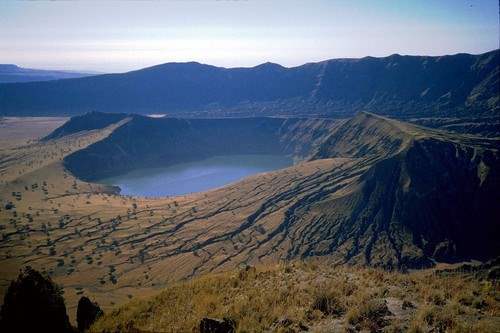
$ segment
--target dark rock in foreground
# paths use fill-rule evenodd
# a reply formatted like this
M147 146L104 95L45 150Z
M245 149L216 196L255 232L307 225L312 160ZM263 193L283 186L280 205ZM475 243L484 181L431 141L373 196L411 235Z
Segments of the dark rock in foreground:
M235 322L229 319L225 318L222 320L210 318L203 318L200 323L199 330L200 333L235 333Z
M62 294L62 290L48 278L46 278L32 268L27 267L9 287L5 296L3 305L0 314L0 332L49 332L53 333L68 332L73 332L66 311L65 303Z
M103 315L103 312L97 303L93 303L90 299L84 296L85 297L81 297L78 303L77 314L77 318L78 330L81 331L87 330L99 317Z

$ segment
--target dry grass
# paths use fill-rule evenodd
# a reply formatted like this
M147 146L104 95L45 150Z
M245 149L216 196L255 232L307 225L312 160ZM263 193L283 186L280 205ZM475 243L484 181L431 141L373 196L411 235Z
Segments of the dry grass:
M240 331L258 331L265 328L277 330L298 330L304 324L315 330L328 332L333 327L355 326L360 328L370 328L370 318L377 317L377 304L364 304L371 298L387 300L389 311L405 301L417 306L401 313L390 324L408 326L416 330L438 325L437 323L486 331L496 323L489 320L498 316L496 286L484 284L474 290L479 282L454 278L450 281L418 274L405 275L367 270L334 269L312 263L209 276L189 282L173 284L169 282L195 275L232 269L240 262L255 264L277 262L293 245L291 239L276 237L268 242L267 235L279 226L288 207L321 184L343 184L334 196L344 196L355 189L356 174L345 176L356 160L340 158L312 161L274 172L255 176L215 191L171 198L137 198L110 194L101 186L76 180L62 165L61 161L67 154L85 147L109 135L115 125L105 129L81 133L49 142L35 142L25 146L0 150L0 298L11 279L16 277L20 268L29 265L48 274L63 287L70 317L74 316L78 299L84 294L97 301L108 314L116 306L134 299L114 317L107 316L97 327L108 328L131 325L154 331L181 331L195 327L201 316L231 316L237 319ZM265 203L267 208L250 229L237 230ZM292 234L302 235L307 231L308 223L298 223ZM451 322L437 313L441 308L453 314L452 318L466 318ZM143 302L136 298L153 296L166 286L170 287L159 297ZM306 219L312 220L318 212L310 211ZM284 197L268 205L269 198ZM238 231L238 237L221 236ZM295 195L279 196L290 191ZM338 251L340 257L345 248Z
M296 263L206 275L186 282L175 283L150 300L133 301L108 313L93 326L92 332L125 332L135 329L148 332L193 332L203 317L230 318L237 322L237 332L253 332L274 331L293 332L307 329L314 332L332 332L350 330L384 331L441 332L494 332L498 330L500 321L499 287L488 281L480 281L469 276L458 274L447 276L437 275L432 270L406 274L363 268L334 267L324 264L296 262Z
M34 141L47 135L55 129L65 123L69 119L65 117L0 117L0 149L11 148L21 145L24 145Z
M64 288L69 315L73 320L78 300L83 294L97 301L106 311L133 298L152 296L166 286L166 282L212 271L221 271L234 268L240 262L248 259L248 251L241 252L240 256L226 260L235 250L245 248L250 240L254 243L265 238L263 231L272 230L282 218L282 211L291 201L283 202L283 207L273 206L274 211L236 238L221 240L203 248L196 246L206 240L236 229L272 194L314 175L325 175L329 170L350 161L343 159L314 161L283 170L249 177L241 182L209 192L168 198L146 198L121 196L109 193L109 189L97 184L87 183L73 177L62 165L61 159L72 151L82 148L108 135L116 125L104 129L82 133L48 142L38 142L26 146L0 151L0 155L5 156L0 165L0 300L11 280L17 276L19 269L27 265L45 273ZM264 262L276 261L275 257L263 258ZM260 251L268 251L264 245ZM192 247L198 250L185 251Z

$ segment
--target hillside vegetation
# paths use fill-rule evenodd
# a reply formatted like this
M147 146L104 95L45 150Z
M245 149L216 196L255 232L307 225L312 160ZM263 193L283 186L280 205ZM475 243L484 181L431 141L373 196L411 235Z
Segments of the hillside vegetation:
M335 267L323 262L297 262L261 268L243 267L238 270L199 277L186 282L174 283L157 295L146 300L133 301L109 312L93 325L90 332L197 332L200 320L205 317L230 319L236 323L236 332L352 332L356 331L377 332L495 332L500 324L500 291L497 280L480 279L463 272L424 271L407 274L362 268Z

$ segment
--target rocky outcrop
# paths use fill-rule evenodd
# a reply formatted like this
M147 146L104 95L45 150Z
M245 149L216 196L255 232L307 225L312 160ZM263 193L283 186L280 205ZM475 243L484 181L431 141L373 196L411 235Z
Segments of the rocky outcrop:
M203 318L200 323L199 328L199 333L234 333L236 329L236 325L234 321L230 319L224 318L223 320L211 318Z
M88 329L99 317L103 315L103 312L97 303L92 302L89 298L84 296L79 299L77 310L77 318L78 330L82 332Z

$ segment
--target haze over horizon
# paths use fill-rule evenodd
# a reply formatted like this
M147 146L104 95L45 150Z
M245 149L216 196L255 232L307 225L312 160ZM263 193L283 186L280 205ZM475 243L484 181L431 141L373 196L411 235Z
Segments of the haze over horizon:
M225 67L250 67L266 62L274 62L289 67L334 58L357 58L367 56L386 56L395 53L413 55L438 55L460 53L482 53L498 48L499 31L498 20L499 7L497 0L467 1L448 0L439 2L423 1L361 1L354 3L346 1L317 1L306 7L299 1L268 1L108 2L73 2L51 1L25 2L4 1L0 2L0 63L13 63L24 67L50 69L110 72L122 72L167 62L195 61Z

